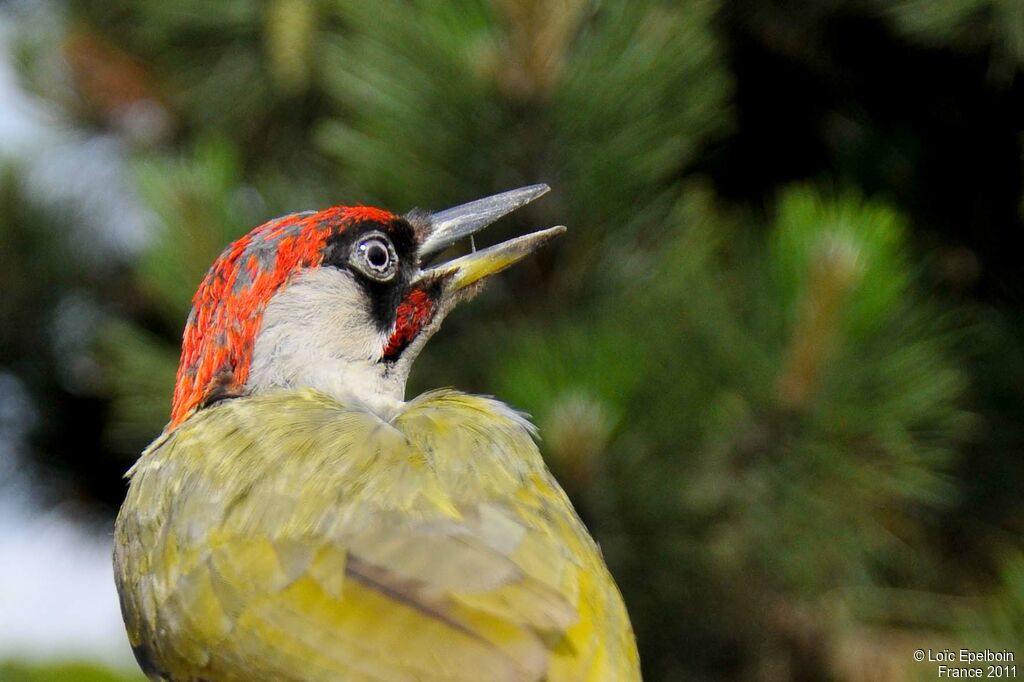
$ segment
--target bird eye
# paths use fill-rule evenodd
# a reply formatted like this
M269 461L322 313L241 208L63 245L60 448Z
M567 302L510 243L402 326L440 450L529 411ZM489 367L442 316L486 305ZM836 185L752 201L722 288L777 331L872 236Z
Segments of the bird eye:
M351 260L353 266L368 277L380 281L390 280L396 273L398 265L398 259L394 247L389 239L383 233L375 232L369 235L359 242L353 252Z

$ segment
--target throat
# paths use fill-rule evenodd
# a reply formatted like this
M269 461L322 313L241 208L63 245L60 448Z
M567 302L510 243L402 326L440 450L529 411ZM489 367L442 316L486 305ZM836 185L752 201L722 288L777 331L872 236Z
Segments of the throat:
M250 392L259 393L279 389L292 389L311 388L337 400L341 405L352 406L360 405L381 416L387 418L404 405L406 377L394 371L394 367L386 363L355 362L338 359L322 358L294 364L278 361L272 367L261 367L254 362L253 369L248 385Z

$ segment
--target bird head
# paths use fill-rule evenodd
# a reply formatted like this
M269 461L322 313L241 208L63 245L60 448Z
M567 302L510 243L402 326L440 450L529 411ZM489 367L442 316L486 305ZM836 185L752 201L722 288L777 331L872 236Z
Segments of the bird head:
M446 249L548 191L545 185L534 185L493 196L433 214L417 211L401 216L377 208L343 206L285 216L263 224L228 246L210 269L196 293L186 325L168 429L177 426L196 410L224 399L281 388L310 387L344 400L358 402L381 411L401 404L411 363L450 310L476 292L486 278L508 267L566 229L560 226L527 234L440 264L430 265L431 260Z

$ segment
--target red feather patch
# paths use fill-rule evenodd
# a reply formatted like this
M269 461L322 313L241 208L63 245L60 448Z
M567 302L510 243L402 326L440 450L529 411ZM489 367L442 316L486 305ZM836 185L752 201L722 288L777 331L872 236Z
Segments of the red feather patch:
M396 355L408 345L432 319L434 307L434 298L424 290L413 289L399 305L397 309L395 330L392 334L384 351L384 358L390 358Z

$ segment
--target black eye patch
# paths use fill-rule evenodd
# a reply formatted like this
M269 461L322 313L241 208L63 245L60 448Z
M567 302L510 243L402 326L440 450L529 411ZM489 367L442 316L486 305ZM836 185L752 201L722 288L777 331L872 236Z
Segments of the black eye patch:
M414 230L405 220L398 219L385 223L374 221L362 221L349 226L330 238L324 248L322 266L336 267L351 272L366 293L371 316L380 331L387 331L394 325L398 308L418 267L417 254L417 244ZM362 246L366 249L367 241L374 233L383 233L391 241L397 261L397 272L385 282L375 279L352 265L353 252ZM386 252L377 253L368 249L365 255L368 259L389 257Z
M385 223L374 221L361 221L341 229L326 242L322 264L337 267L346 267L353 249L371 233L382 232L391 240L400 263L403 268L407 266L416 267L417 244L413 227L402 218Z

